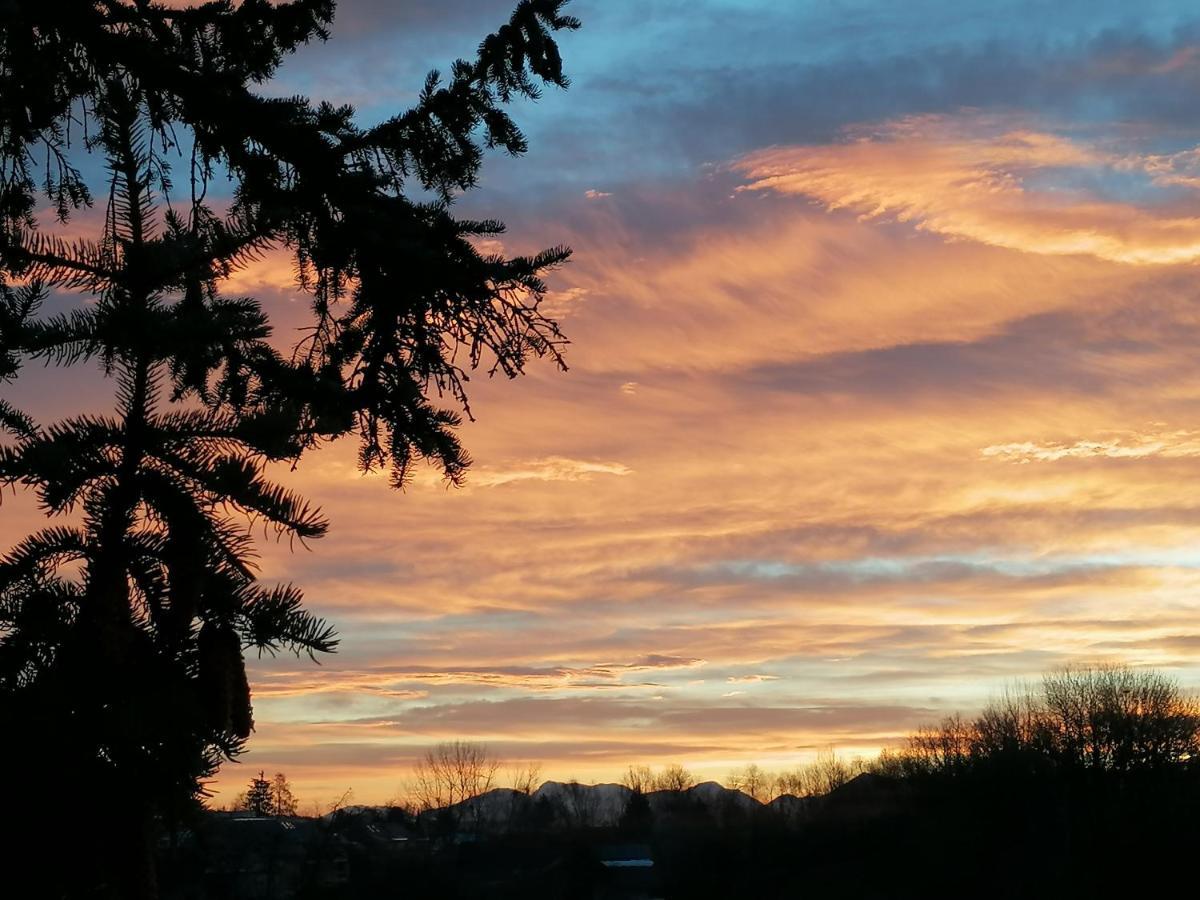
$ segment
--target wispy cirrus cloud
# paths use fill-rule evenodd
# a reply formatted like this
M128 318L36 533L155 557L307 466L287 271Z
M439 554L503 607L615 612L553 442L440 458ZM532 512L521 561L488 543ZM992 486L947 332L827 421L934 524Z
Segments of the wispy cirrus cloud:
M946 237L1045 255L1087 255L1116 262L1141 265L1186 263L1200 259L1200 217L1165 206L1108 200L1091 191L1038 181L1039 176L1066 170L1141 172L1150 184L1195 186L1198 156L1193 150L1163 156L1119 153L1093 142L1027 126L1017 117L971 113L913 116L849 130L846 140L838 143L770 148L741 157L731 166L748 180L739 190L805 196L831 210L848 209L867 219L891 218Z
M598 663L581 666L497 665L447 668L426 665L408 666L385 665L368 668L328 668L324 671L261 669L255 683L255 696L269 698L305 696L327 693L366 693L398 700L418 700L429 696L429 686L510 689L535 691L590 690L640 686L625 680L631 676L644 676L648 673L695 669L706 665L706 660L699 658L651 654L633 661L621 663Z
M1200 457L1200 431L1174 431L1163 433L1127 433L1108 438L1088 440L1039 442L1025 441L990 445L980 451L983 457L1025 464L1033 462L1052 462L1067 459L1105 458L1110 459L1143 459L1151 457L1176 458Z
M622 477L630 475L632 470L620 462L583 460L563 457L547 457L516 464L510 467L483 467L471 473L471 483L483 487L496 487L525 481L568 482L589 480L597 475Z

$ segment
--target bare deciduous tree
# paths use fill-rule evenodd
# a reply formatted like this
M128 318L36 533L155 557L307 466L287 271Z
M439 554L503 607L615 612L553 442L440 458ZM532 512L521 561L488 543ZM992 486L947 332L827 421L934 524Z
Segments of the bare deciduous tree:
M573 779L565 785L563 808L563 813L567 821L568 826L577 829L585 829L597 824L597 818L599 798L597 793L592 786L581 783L577 779Z
M1069 765L1116 771L1159 767L1195 757L1200 751L1200 708L1193 698L1184 697L1175 681L1155 671L1139 671L1117 665L1068 669L1047 676L1042 683L1042 704L1046 721L1044 726L1060 760Z
M442 743L428 750L415 766L410 794L421 811L447 809L486 792L494 788L500 763L489 751L486 745L476 742L458 740Z
M822 796L832 792L866 769L859 759L848 761L838 756L831 747L818 753L813 762L777 776L775 780L775 794L802 797Z
M677 791L686 791L696 784L695 776L679 764L673 763L668 766L654 778L654 786L656 790Z
M766 802L770 800L772 795L775 781L768 773L756 764L751 763L731 773L727 780L727 786L734 790L740 791L760 802Z
M971 725L971 756L977 759L1014 759L1020 756L1046 756L1053 746L1052 728L1048 720L1045 706L1034 688L1022 686L1004 691L1001 696L986 707Z
M542 768L541 763L533 761L517 763L509 767L509 777L513 790L526 796L532 795L540 785Z
M534 760L512 764L508 768L508 779L513 791L510 797L504 824L510 829L521 827L527 820L533 805L532 797L541 784L541 764Z
M978 765L1017 767L1025 770L1074 769L1120 772L1160 768L1200 758L1200 704L1183 694L1176 682L1158 672L1135 670L1125 666L1102 665L1065 669L1046 676L1039 685L1020 685L1003 693L969 722L957 716L946 719L938 726L922 729L910 738L906 749L888 757L889 769L903 774L951 772Z
M649 766L643 765L630 765L621 779L621 783L635 794L644 794L655 789L655 777Z
M962 768L969 760L975 732L972 725L964 720L960 715L956 714L943 720L940 726L932 728L922 728L909 738L908 755L915 764L911 767L917 771L953 772Z

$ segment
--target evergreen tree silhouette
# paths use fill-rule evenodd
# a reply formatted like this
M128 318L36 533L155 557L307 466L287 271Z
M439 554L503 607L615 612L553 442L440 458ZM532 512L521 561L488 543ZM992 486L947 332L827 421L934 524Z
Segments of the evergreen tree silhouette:
M521 0L508 23L482 41L475 60L454 62L447 79L430 73L413 109L374 126L360 128L350 107L256 94L285 56L326 35L334 13L332 0L210 2L183 9L144 0L12 0L0 5L0 384L14 380L26 363L99 367L115 386L115 408L48 424L0 399L0 484L33 491L53 524L18 543L0 561L0 714L8 727L38 743L4 742L0 765L102 806L115 819L71 872L39 873L46 895L67 895L84 884L97 896L154 897L154 823L186 812L221 762L240 753L253 725L243 651L327 654L338 645L331 625L305 611L298 588L256 581L249 527L254 522L298 542L320 538L328 525L318 509L266 478L267 468L342 437L357 437L362 470L386 468L401 487L418 461L428 459L459 484L470 462L456 435L472 368L516 377L532 356L561 360L564 337L540 309L544 272L568 259L566 247L514 259L481 251L475 241L504 231L499 221L465 221L453 215L452 198L475 185L485 149L522 154L526 140L502 106L516 97L537 98L542 84L567 86L553 32L578 27L561 0ZM253 298L223 296L219 282L249 259L286 250L312 303L311 326L291 353L272 344L268 315ZM236 189L224 212L204 202L211 182L228 177ZM41 312L55 291L91 298L65 314ZM103 211L103 226L81 237L73 216L85 206ZM72 238L38 216L48 201L59 225L72 224ZM106 177L88 178L99 159Z
M273 790L272 783L265 778L265 773L261 770L257 777L251 780L246 795L246 809L254 815L259 817L263 817L273 814Z

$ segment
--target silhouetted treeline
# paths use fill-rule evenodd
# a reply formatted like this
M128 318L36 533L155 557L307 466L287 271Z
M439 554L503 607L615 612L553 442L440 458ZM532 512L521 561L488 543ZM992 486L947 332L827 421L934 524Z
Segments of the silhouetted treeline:
M1045 677L1040 685L1006 693L971 721L953 715L938 726L919 730L900 753L883 753L876 770L892 775L981 773L999 770L1034 775L1091 773L1116 775L1154 772L1188 765L1200 752L1200 709L1194 700L1184 696L1175 682L1160 673L1118 667L1097 667L1062 671Z
M780 819L758 821L753 829L714 831L703 845L694 841L675 858L673 896L690 897L815 895L824 897L883 898L962 896L1006 898L1156 896L1185 874L1200 836L1200 709L1162 674L1119 667L1099 667L1058 672L1027 688L1009 691L972 719L954 716L914 734L904 748L885 752L861 774L811 805L791 828Z
M1009 691L972 718L954 716L912 735L905 745L869 762L848 763L829 753L800 769L774 777L752 766L733 774L730 787L696 780L680 765L658 772L632 765L620 784L547 783L536 789L491 788L495 767L477 747L444 744L430 759L472 761L464 770L485 773L482 792L440 808L349 808L321 819L237 821L232 814L214 815L176 845L172 871L198 873L176 897L297 898L466 898L841 898L1074 898L1158 896L1186 873L1200 838L1200 711L1172 680L1155 672L1105 667L1056 672L1035 685Z

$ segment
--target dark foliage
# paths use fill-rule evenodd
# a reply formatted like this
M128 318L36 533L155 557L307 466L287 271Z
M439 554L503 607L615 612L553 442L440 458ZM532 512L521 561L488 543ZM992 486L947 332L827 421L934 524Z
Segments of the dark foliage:
M1193 847L1200 836L1194 810L1200 799L1200 776L1182 769L1078 780L1060 776L1048 779L977 774L952 782L941 776L899 779L865 776L818 801L798 820L768 806L731 815L680 797L671 815L654 817L651 830L635 837L623 827L572 828L559 816L467 841L425 837L411 824L400 841L390 839L366 814L312 823L318 834L276 832L278 842L254 851L242 839L244 824L209 820L197 831L203 847L184 848L173 871L193 873L167 896L214 898L257 897L244 873L274 867L278 896L330 900L385 900L403 888L404 896L418 898L584 898L702 900L733 897L784 898L814 896L852 899L968 896L1009 900L1077 900L1165 895L1187 873ZM654 858L651 869L609 868L600 863L607 849L633 840ZM288 841L289 858L277 848Z
M501 233L500 222L456 219L450 198L475 184L486 148L522 153L526 141L502 105L516 97L536 97L542 84L566 85L553 32L578 27L561 0L521 0L508 23L481 43L476 60L455 62L447 79L431 73L414 109L369 129L356 126L352 108L255 93L287 55L328 33L332 0L209 2L182 9L144 0L11 0L0 5L0 383L17 378L24 364L98 367L116 386L115 409L48 424L0 399L0 484L32 491L55 524L27 538L0 560L0 704L6 726L47 748L32 761L28 746L7 741L5 770L44 772L38 783L124 811L119 843L105 844L77 871L52 874L96 888L98 895L151 896L154 875L146 863L155 818L177 818L192 806L207 775L240 751L253 726L243 652L331 653L338 642L330 625L306 612L297 588L256 582L249 528L254 522L298 542L322 537L327 525L319 510L266 477L269 466L341 437L356 436L363 470L386 466L399 487L423 458L459 483L470 461L455 434L471 368L517 376L531 356L560 358L563 336L539 310L545 272L569 256L563 247L516 259L479 252L475 239ZM221 277L267 251L291 253L300 286L313 298L311 328L290 354L272 344L269 317L253 298L221 296ZM36 214L48 202L59 225L92 206L104 212L96 233L69 238ZM229 179L236 191L224 213L204 201L214 179ZM42 314L54 291L90 297L67 313ZM102 161L107 175L90 180L91 159Z

